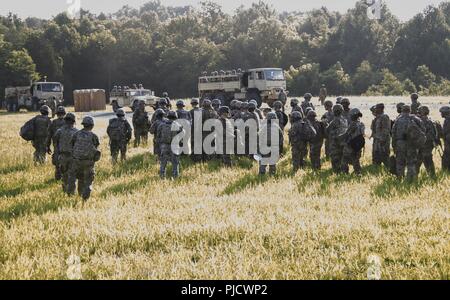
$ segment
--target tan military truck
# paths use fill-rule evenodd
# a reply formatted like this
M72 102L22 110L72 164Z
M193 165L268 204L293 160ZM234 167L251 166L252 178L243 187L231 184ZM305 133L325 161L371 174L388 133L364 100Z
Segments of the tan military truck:
M17 112L21 109L26 109L30 111L38 111L42 105L49 105L54 111L59 106L64 104L63 94L64 88L62 84L58 82L47 82L35 82L30 85L32 86L7 87L5 90L5 99L6 107L9 112Z
M159 99L159 98L155 96L154 92L148 89L143 88L133 88L123 87L125 88L114 87L110 94L110 103L115 113L119 108L130 107L134 111L140 101L145 101L146 106L150 106L155 107Z
M211 74L203 73L199 80L198 84L199 96L201 100L208 99L212 100L217 99L221 100L223 105L229 105L232 100L256 100L259 106L265 103L271 106L277 101L282 90L286 91L286 81L284 71L279 68L258 68L256 69L250 69L246 71L237 70L229 71L212 72Z

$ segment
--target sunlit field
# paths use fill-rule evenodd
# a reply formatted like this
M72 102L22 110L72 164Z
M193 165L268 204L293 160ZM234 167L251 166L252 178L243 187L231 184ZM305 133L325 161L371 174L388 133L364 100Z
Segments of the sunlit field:
M112 167L109 159L108 142L104 135L107 119L98 119L95 130L101 137L103 157L97 166L93 196L84 206L79 197L66 197L61 191L60 184L53 179L53 168L50 162L43 166L34 167L32 160L33 147L18 136L19 129L34 113L9 114L0 112L0 279L71 279L69 256L73 255L81 259L81 274L77 277L85 279L366 279L371 265L369 257L380 257L381 279L450 279L449 213L450 209L450 175L441 173L441 160L436 150L435 157L438 173L437 179L429 179L423 169L417 184L402 183L386 171L371 166L371 140L364 151L362 176L334 176L330 170L330 163L325 161L322 171L315 173L309 169L292 174L290 150L280 163L277 177L259 177L256 162L245 158L236 159L234 169L223 168L218 161L194 165L188 158L182 157L181 179L175 180L159 180L157 160L149 150L153 147L130 148L128 162ZM409 98L389 97L349 97L354 105L362 109L369 138L372 117L368 108L378 102L385 102L391 118L397 117L394 106L399 101L409 102ZM432 118L441 120L437 109L450 100L443 97L424 97L419 100L432 108ZM78 114L78 124L84 114Z

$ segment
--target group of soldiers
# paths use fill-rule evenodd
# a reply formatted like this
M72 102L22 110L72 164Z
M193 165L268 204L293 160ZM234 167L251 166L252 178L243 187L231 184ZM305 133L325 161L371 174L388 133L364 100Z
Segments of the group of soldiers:
M133 114L131 126L123 109L117 109L115 118L110 120L107 130L112 162L117 163L119 159L125 161L128 146L134 133L134 146L147 145L149 133L153 135L153 152L158 158L160 165L160 176L165 179L167 164L172 163L172 177L177 178L180 173L180 155L189 155L196 162L219 158L227 168L233 166L232 155L223 150L220 154L206 154L202 149L195 151L194 137L196 125L201 126L207 121L213 119L219 120L224 129L223 148L228 144L227 135L234 137L233 148L240 142L244 145L245 151L242 155L259 158L260 163L259 174L265 175L269 166L269 174L275 174L278 161L282 158L285 152L284 137L286 126L291 123L288 135L292 156L292 164L294 172L306 167L306 160L309 154L311 167L315 170L321 169L323 147L326 158L330 160L335 173L349 173L349 166L353 166L354 174L361 174L362 170L360 161L366 141L365 125L360 121L363 116L359 108L352 108L349 98L338 97L335 104L331 100L323 101L326 113L319 119L310 93L306 93L302 102L293 98L290 103L292 109L289 116L285 111L285 106L282 101L275 102L272 108L259 109L256 100L244 101L232 100L229 107L223 106L220 100L199 99L195 98L191 100L192 110L186 110L184 100L176 101L176 109L171 110L171 102L167 95L159 101L151 118L148 113L144 102L139 103ZM393 121L385 112L385 105L381 103L372 107L373 120L371 126L373 145L372 159L374 165L385 165L393 173L402 179L406 175L408 180L415 180L423 163L430 176L435 176L435 167L433 159L433 152L436 147L442 147L442 169L450 171L450 106L444 106L439 110L444 120L443 126L429 117L430 109L418 102L418 94L412 94L410 106L400 102L397 106L398 115ZM33 119L34 125L33 145L35 149L34 157L36 162L43 163L47 153L52 154L52 161L55 166L55 178L63 181L63 191L70 195L74 195L76 182L78 179L78 192L86 201L89 197L94 176L94 165L100 158L99 139L92 131L94 124L94 118L87 116L82 120L83 129L79 130L75 128L75 115L60 107L56 111L57 118L52 121L49 117L50 107L44 106L40 108L41 114ZM269 144L276 142L270 140L273 130L278 131L279 139L276 143L280 157L277 161L266 164L260 159L268 155L260 155L257 149L250 149L249 143L251 132L246 130L238 136L236 126L240 121L246 122L252 118L258 126L258 139L265 135ZM173 123L185 120L191 124L190 154L175 153L171 146L175 137L185 129L180 126L178 131L174 131ZM213 131L201 128L202 141ZM196 124L195 114L200 114L203 124ZM391 145L394 155L391 156Z

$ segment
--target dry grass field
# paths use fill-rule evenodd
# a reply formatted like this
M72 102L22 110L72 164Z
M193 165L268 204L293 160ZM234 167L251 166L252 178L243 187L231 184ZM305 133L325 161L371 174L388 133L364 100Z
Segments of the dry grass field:
M367 273L371 266L371 257L380 258L381 279L449 279L450 275L450 175L440 173L440 161L437 152L435 156L439 171L437 180L428 179L423 170L417 184L411 185L399 181L385 171L370 167L371 146L369 142L364 155L364 173L361 177L332 175L328 161L321 172L315 173L308 169L292 175L289 154L282 159L277 177L258 177L256 162L241 158L233 169L225 169L217 162L194 164L183 158L181 179L160 181L155 157L145 148L131 149L127 163L112 167L109 161L108 142L104 135L107 119L99 119L95 131L102 135L103 158L97 166L93 197L83 206L80 199L63 196L59 183L53 180L53 169L50 163L36 167L32 163L32 147L18 136L20 126L34 114L10 114L0 112L0 279L71 279L69 257L73 255L80 258L81 273L76 276L85 279L367 279ZM370 129L371 116L368 108L378 102L389 103L388 113L395 118L394 104L407 98L353 97L353 105L363 109L365 126ZM422 98L420 102L432 106L434 119L439 118L438 107L449 102L449 98Z

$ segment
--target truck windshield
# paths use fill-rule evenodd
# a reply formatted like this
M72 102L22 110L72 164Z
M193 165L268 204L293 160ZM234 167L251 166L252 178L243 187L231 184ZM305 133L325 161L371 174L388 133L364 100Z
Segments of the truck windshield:
M61 92L62 90L62 88L60 84L52 84L48 83L46 84L41 84L42 90L44 92Z
M284 73L282 70L266 70L265 72L265 76L266 80L271 81L283 81L285 80Z

